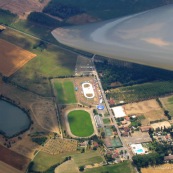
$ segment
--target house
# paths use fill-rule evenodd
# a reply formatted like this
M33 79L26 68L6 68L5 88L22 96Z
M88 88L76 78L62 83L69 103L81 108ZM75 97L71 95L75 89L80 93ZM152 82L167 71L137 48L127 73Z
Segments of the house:
M167 162L173 160L173 155L169 155L164 157L164 161Z
M153 127L149 126L144 126L140 127L141 132L147 132Z
M126 132L130 132L130 128L128 127L124 127L123 131L124 130Z
M125 120L123 121L121 121L122 126L123 125L127 124L127 121Z

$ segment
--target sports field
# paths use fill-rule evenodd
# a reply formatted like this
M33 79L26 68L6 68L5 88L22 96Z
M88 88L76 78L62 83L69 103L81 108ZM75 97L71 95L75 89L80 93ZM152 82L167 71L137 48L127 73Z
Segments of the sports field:
M74 88L73 82L69 79L64 79L62 80L54 80L54 87L56 94L58 104L67 104L76 103L76 98Z
M76 111L71 111L68 115L68 120L70 128L71 131L73 135L81 137L87 137L93 134L94 132L93 126L92 123L91 118L88 112L81 110L74 110Z
M0 39L0 55L1 53L0 60L1 60L0 67L0 73L8 77L14 73L23 66L30 60L36 56L36 55L15 45L8 42L4 40Z

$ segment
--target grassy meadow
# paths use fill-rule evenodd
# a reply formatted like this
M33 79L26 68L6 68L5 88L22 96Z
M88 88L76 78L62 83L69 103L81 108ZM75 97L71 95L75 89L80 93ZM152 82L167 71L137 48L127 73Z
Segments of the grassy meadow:
M81 110L74 110L76 111L71 111L68 115L68 120L72 134L76 136L83 137L87 137L93 134L94 132L93 126L92 123L91 118L88 112Z
M76 100L76 99L74 87L73 82L69 79L62 79L64 80L59 79L55 79L53 83L54 83L54 88L56 92L56 95L58 104L70 104L78 102Z

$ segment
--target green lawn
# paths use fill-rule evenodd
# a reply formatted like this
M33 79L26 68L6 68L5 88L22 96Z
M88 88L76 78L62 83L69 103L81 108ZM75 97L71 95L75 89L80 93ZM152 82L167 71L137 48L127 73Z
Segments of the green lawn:
M104 124L110 124L110 119L108 118L104 118L106 119L103 119Z
M93 134L94 132L93 126L92 123L91 118L88 112L81 110L74 110L76 111L71 111L68 115L68 119L70 127L72 134L74 134L76 136L83 137L87 137Z
M133 168L131 163L129 161L125 161L125 162L113 165L107 166L97 167L99 168L87 169L83 172L85 173L135 173L135 172L134 168Z
M67 104L76 103L76 98L74 88L73 82L70 80L66 79L60 80L62 79L57 80L59 79L55 80L54 81L54 87L56 91L57 95L57 100L59 104Z

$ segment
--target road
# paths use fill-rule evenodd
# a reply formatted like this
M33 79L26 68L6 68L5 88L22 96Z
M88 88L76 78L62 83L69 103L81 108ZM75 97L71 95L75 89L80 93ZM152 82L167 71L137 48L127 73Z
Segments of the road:
M104 91L97 72L96 70L94 71L93 72L93 73L95 76L98 82L98 84L100 88L103 99L105 101L105 105L109 114L111 119L112 119L115 126L117 130L118 135L123 145L123 146L122 150L126 150L129 156L129 159L132 160L132 157L130 153L130 149L129 149L127 144L125 142L121 136L121 134L119 130L118 126L113 114L108 102ZM95 54L93 57L94 59Z

